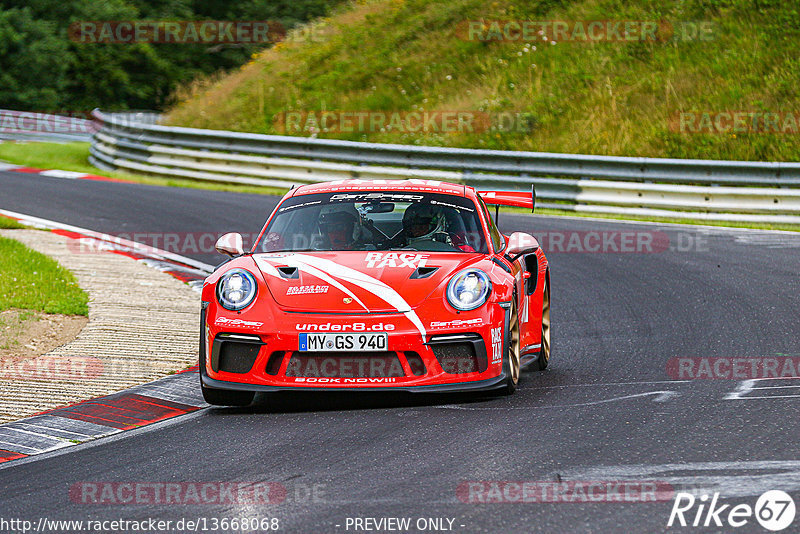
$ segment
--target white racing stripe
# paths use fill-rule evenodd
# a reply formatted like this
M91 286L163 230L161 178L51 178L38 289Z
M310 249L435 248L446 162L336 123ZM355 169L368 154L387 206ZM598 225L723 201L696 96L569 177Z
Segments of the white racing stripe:
M369 312L366 306L350 291L332 277L357 286L385 301L399 312L404 314L417 328L424 339L427 334L423 324L417 315L401 295L390 286L379 280L359 271L322 258L300 254L280 258L288 265L326 281L348 294ZM268 262L264 259L255 256L258 266ZM275 274L268 270L268 274L280 276L274 266L270 265Z
M256 255L253 256L253 257L257 265L262 272L270 276L281 278L281 277L276 267L262 258Z
M366 274L351 268L336 263L332 261L312 256L302 255L297 255L292 257L301 264L311 265L320 269L362 288L388 303L406 316L418 329L424 339L426 335L426 331L422 322L403 297L392 288L383 282Z
M331 285L339 289L354 299L365 311L369 312L368 309L358 297L343 285L333 278L320 270L291 261L291 257L282 258L288 266L295 267L327 282ZM266 259L254 256L257 265L264 273L274 277L282 279L282 277L275 266L269 263Z

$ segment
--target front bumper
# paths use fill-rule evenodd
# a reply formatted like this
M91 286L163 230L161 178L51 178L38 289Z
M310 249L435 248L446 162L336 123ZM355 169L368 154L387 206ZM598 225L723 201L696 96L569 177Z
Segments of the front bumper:
M293 391L385 391L419 393L442 392L480 392L497 390L505 387L507 376L498 355L504 352L500 347L504 341L497 334L504 331L505 310L495 305L490 318L473 321L467 329L428 331L424 340L418 330L400 327L389 333L389 354L395 355L403 370L401 374L386 378L358 375L308 377L288 371L294 358L317 356L322 358L339 356L332 353L297 353L299 333L285 329L275 332L236 331L227 326L223 329L208 324L206 318L207 309L204 305L201 316L200 370L203 387L226 390L264 392ZM220 339L227 340L231 336L254 339L254 364L235 369L220 364ZM447 340L473 346L475 367L471 369L456 369L442 365L442 349L453 348L446 345ZM422 371L412 368L409 355L418 357L424 365ZM380 316L383 322L401 323L403 316ZM321 322L330 321L332 317L325 316L315 319ZM348 318L336 317L332 319L346 324ZM371 353L363 353L355 357L369 357Z
M345 386L339 387L326 386L322 387L306 386L302 387L292 386L274 386L232 382L213 379L208 377L203 366L200 367L201 383L208 388L239 391L268 392L294 391L323 392L339 391L354 392L375 391L420 393L487 392L496 391L506 387L506 374L501 372L499 376L490 379L452 383L408 386L352 387Z

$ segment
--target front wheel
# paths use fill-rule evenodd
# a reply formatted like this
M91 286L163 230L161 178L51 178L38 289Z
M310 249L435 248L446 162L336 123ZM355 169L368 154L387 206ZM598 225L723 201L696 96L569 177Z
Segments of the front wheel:
M520 356L520 337L519 320L517 311L516 294L512 300L510 309L508 313L509 320L505 335L507 351L504 362L504 369L507 375L505 386L502 390L504 394L509 395L514 393L517 387L519 379L521 363Z
M201 384L201 390L205 401L211 405L224 406L247 406L252 403L255 395L254 392L246 391L224 390L220 389L208 388Z
M534 370L544 370L548 365L550 357L551 347L551 332L550 309L550 285L548 276L543 292L542 317L541 346L539 355L533 366Z

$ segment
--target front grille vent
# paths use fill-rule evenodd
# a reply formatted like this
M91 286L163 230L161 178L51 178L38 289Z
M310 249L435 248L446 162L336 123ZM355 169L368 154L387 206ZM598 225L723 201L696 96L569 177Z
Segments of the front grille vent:
M264 344L258 336L245 334L222 334L216 336L212 345L211 362L212 370L216 372L220 371L239 374L249 373L253 366L261 348Z
M433 336L428 343L444 372L450 374L461 374L479 372L484 372L488 367L485 345L482 337L476 333L468 333L466 334L452 334Z

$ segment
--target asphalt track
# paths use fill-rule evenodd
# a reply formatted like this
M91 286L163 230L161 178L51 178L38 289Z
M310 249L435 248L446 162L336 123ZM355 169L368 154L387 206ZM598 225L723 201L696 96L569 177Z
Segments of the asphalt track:
M800 236L500 214L503 231L524 230L541 236L551 262L554 345L551 367L545 372L524 372L518 392L509 398L343 396L260 398L252 409L211 409L53 453L11 463L0 469L0 518L101 519L276 517L283 532L357 532L347 518L411 517L413 533L418 518L450 518L453 532L663 532L674 502L541 502L473 503L457 490L465 481L570 482L635 480L668 484L675 492L719 493L722 504L754 503L766 489L785 489L800 506L800 425L797 414L800 381L723 379L675 380L668 370L670 359L682 357L765 358L800 355ZM277 199L273 197L68 179L0 172L0 208L113 234L125 232L257 232ZM69 492L74 483L85 482L278 482L288 490L285 501L275 504L90 505L74 501ZM575 232L582 240L588 232L645 232L670 246L659 252L559 252L547 240L560 233L567 243ZM726 526L673 528L678 531L732 531ZM767 532L752 518L736 532ZM210 254L186 252L190 256L210 264L220 259ZM800 517L785 532L799 532ZM685 515L691 523L698 506Z

